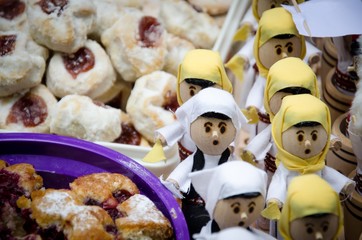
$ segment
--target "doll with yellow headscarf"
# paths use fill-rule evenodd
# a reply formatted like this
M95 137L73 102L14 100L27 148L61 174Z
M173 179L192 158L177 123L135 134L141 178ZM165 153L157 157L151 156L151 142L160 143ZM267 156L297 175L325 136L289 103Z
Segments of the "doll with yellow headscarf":
M258 29L255 36L254 45L254 55L258 71L256 78L248 94L245 105L246 109L243 110L244 115L250 120L249 123L248 130L251 138L252 138L270 124L270 120L263 106L264 92L267 74L272 65L279 60L288 57L296 57L303 59L306 53L304 37L299 34L293 21L292 16L288 11L280 7L271 9L265 11L260 19Z
M276 159L277 169L270 183L267 196L267 208L263 210L262 215L267 218L272 219L279 219L280 215L280 210L286 199L286 194L290 181L296 176L308 174L316 174L320 176L330 184L337 193L348 195L352 192L355 184L353 181L337 171L325 165L325 158L329 148L329 142L331 131L331 119L329 110L326 104L319 99L309 94L285 96L280 109L275 116L272 123L272 136L277 149Z
M245 107L246 98L251 86L255 73L253 66L255 65L255 59L253 55L253 46L256 30L257 32L259 21L263 13L267 10L285 5L290 5L303 3L305 0L298 0L294 1L290 0L253 0L251 8L247 12L241 22L240 27L234 37L234 48L238 49L237 53L226 63L226 67L231 71L229 76L234 82L234 96L241 108ZM317 47L306 41L307 53L303 60L314 69L320 61L321 56L321 52Z
M272 122L273 118L280 108L282 100L286 95L306 94L310 94L318 98L320 97L316 76L311 68L299 58L289 57L277 61L270 69L268 73L264 93L264 107ZM275 163L276 147L271 136L271 123L264 130L259 133L248 143L244 150L242 157L243 159L248 161L255 160L264 163L264 168L268 175L268 183L270 183L271 178L276 169Z
M209 87L213 87L225 90L230 93L232 93L232 85L226 73L219 53L215 51L204 49L195 49L188 52L179 66L177 80L177 99L180 106L196 94L202 89ZM167 145L172 146L178 142L179 147L179 154L182 161L184 159L197 149L187 132L177 120L172 124L164 127L160 129L156 130L156 139L160 140L163 146Z
M290 183L288 190L285 204L282 211L279 225L279 231L283 237L284 240L306 240L323 239L336 240L340 234L343 226L343 214L339 196L331 186L327 182L317 175L313 174L308 174L296 177Z

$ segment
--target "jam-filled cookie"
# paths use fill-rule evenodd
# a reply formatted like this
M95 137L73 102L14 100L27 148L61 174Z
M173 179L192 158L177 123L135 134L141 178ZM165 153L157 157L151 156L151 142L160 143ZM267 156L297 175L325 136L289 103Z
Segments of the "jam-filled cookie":
M67 95L74 94L89 96L90 98L95 99L99 98L110 90L114 86L116 79L116 74L112 66L110 59L100 44L92 40L87 40L84 47L81 47L77 52L69 54L59 53L55 53L51 59L48 66L47 73L46 83L50 91L57 97L61 98Z
M68 53L74 53L80 48L84 46L88 34L91 33L95 25L96 9L92 1L84 0L29 0L28 5L27 12L30 32L34 40L52 50Z
M86 96L76 95L67 95L60 100L56 105L54 109L50 125L50 132L55 134L74 137L91 141L100 141L111 142L117 138L121 133L121 112L119 109L113 108L102 103L93 101L92 99Z
M17 31L6 31L0 33L0 97L9 96L20 91L39 85L41 83L42 77L45 71L45 57L47 57L47 51L32 41L27 34Z
M185 1L177 0L161 0L161 8L159 16L168 32L188 40L194 44L196 48L202 48L211 49L213 46L216 40L220 30L217 24L212 17L205 13L198 12L189 4Z
M0 110L2 113L0 116L0 129L4 129L14 131L26 132L49 133L52 109L56 106L57 102L56 98L53 95L44 85L41 84L29 90L8 97L0 98Z
M124 216L116 219L115 221L117 228L118 232L118 236L122 239L157 239L161 240L165 239L169 239L173 236L173 231L171 225L169 221L148 197L140 194L136 194L117 206L117 208L120 212L124 213Z
M132 82L143 75L148 74L154 71L162 69L165 63L165 57L167 52L167 48L165 38L166 32L157 18L150 16L145 16L140 10L128 8L122 11L120 17L112 26L104 32L101 38L102 42L105 46L108 53L115 68L124 80Z
M155 71L136 80L135 85L128 100L126 109L135 127L148 141L153 142L154 140L154 134L155 130L169 124L173 123L175 120L174 112L178 106L176 94L176 78L174 75L161 71Z
M139 193L138 187L127 177L121 174L113 173L96 173L77 178L71 184L70 182L70 187L74 193L78 196L85 205L94 205L99 206L106 210L114 220L115 219L123 216L122 212L116 209L117 206L132 196Z
M188 0L189 3L196 8L196 9L209 14L211 15L215 15L226 14L232 2L232 0Z
M195 46L189 41L185 39L183 39L172 34L168 34L166 39L167 47L168 52L167 52L165 65L163 69L163 70L176 76L177 76L179 65L181 63L185 56L188 51L195 49Z
M23 0L7 0L3 1L0 1L0 31L16 30L21 31L27 31L27 21L26 6L26 2Z

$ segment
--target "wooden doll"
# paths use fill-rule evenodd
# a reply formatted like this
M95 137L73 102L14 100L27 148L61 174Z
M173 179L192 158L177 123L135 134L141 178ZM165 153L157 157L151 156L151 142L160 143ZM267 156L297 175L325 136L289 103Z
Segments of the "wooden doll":
M261 231L251 227L264 207L265 202L267 177L265 172L244 161L231 161L214 168L191 173L191 181L195 189L205 201L205 206L211 218L207 225L203 227L200 233L194 235L194 239L205 239L212 234L228 228L239 226L247 229L251 232L258 236L263 237L263 239L273 239L272 237Z
M230 81L227 76L219 53L215 51L204 49L196 49L188 52L179 67L177 79L178 80L177 89L177 98L180 106L196 94L202 89L209 87L213 87L223 89L231 93L232 91L232 86ZM163 145L173 146L174 144L178 143L179 147L179 154L182 161L193 152L197 149L187 132L182 126L179 121L176 121L172 124L164 127L156 131L156 139L160 139Z
M272 122L273 118L280 108L282 100L286 95L309 94L319 98L320 95L317 83L317 78L312 69L299 58L289 57L277 61L270 69L267 76L266 84L264 94L264 107ZM253 138L247 145L242 156L243 159L248 161L255 160L258 162L263 162L264 168L268 175L268 184L276 169L275 161L276 147L271 136L271 123L266 128Z
M343 213L340 201L339 196L331 186L324 180L316 174L307 174L301 176L295 177L290 183L288 190L285 204L282 210L279 226L279 231L283 237L284 240L305 240L324 239L337 240L343 227Z
M190 234L199 233L201 229L210 219L204 205L204 201L195 190L192 185L189 173L205 169L211 169L234 158L229 151L229 145L233 142L236 134L246 120L237 105L232 95L226 91L215 88L205 88L178 108L176 112L177 118L181 125L187 132L198 149L178 165L169 175L164 184L177 197L182 198L182 209L188 224Z
M303 36L299 35L290 13L283 8L279 7L271 9L265 11L260 19L258 29L255 36L254 45L254 55L258 71L256 78L246 100L245 110L243 111L250 123L252 123L249 130L250 136L251 138L264 129L270 122L269 117L266 112L263 105L265 83L268 72L272 65L279 60L288 57L297 57L303 59L306 53L305 40Z
M267 218L272 219L279 219L280 215L279 207L281 208L286 198L286 194L290 181L296 176L313 173L319 175L330 184L337 193L341 193L348 196L353 190L355 184L352 180L335 170L325 165L325 157L328 151L331 128L331 119L328 107L319 99L309 94L285 96L280 109L275 116L272 123L272 136L277 148L276 160L278 166L269 186L267 197L267 208L263 211L262 215Z

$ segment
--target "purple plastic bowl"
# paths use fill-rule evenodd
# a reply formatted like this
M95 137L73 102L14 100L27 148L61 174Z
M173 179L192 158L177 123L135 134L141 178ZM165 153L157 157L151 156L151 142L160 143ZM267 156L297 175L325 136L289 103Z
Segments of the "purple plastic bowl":
M9 164L22 163L28 163L33 165L37 171L44 179L44 186L48 188L69 188L69 183L79 176L92 173L101 172L107 172L120 173L130 178L137 185L141 192L152 200L155 204L171 222L174 230L175 239L180 240L185 240L189 239L188 229L181 209L172 195L161 183L157 177L144 167L133 160L122 154L102 146L86 141L68 137L47 134L27 133L0 133L0 159L7 161Z

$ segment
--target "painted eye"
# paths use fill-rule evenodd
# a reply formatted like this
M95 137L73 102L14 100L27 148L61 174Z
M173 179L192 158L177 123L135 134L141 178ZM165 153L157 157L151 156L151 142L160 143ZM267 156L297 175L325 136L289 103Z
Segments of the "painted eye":
M194 90L190 90L190 94L189 92L190 96L194 96L195 95L195 91Z
M278 47L276 50L276 54L279 55L281 55L282 51L281 48Z
M293 51L293 46L288 46L287 50L289 52L287 53L292 53Z
M312 136L312 140L315 141L317 140L318 136L316 133L313 133Z
M304 140L304 136L301 134L300 133L297 137L298 141L301 142Z
M240 208L239 207L235 207L233 210L234 213L236 214L240 212Z
M211 128L207 126L206 128L205 126L205 132L207 133L211 131Z
M254 207L252 206L253 207L249 207L249 213L252 213L254 211Z
M312 227L307 227L307 229L306 229L308 234L312 234L314 231Z
M220 132L221 134L225 133L226 129L225 126L221 126L223 127L220 127Z

